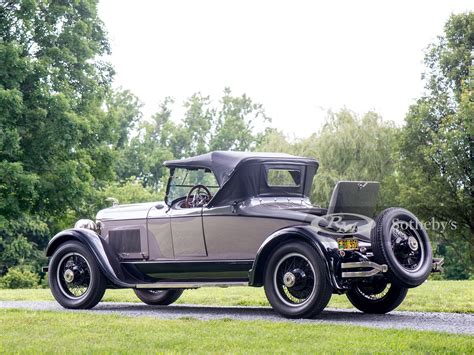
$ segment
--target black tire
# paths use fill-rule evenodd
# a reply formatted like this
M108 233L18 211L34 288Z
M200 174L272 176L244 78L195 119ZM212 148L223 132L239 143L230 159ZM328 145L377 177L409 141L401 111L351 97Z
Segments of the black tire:
M58 247L52 256L49 265L48 279L50 288L53 295L59 304L66 308L75 309L89 309L95 306L102 298L106 289L106 278L102 273L95 258L86 246L79 242L75 241L69 241Z
M389 312L395 309L402 303L406 296L408 289L393 284L389 284L385 281L379 281L383 283L376 285L365 284L360 282L347 292L347 297L354 307L365 313L384 314Z
M274 251L267 262L264 274L264 287L267 298L274 310L284 317L291 318L311 318L321 313L328 303L331 297L333 291L329 281L326 268L323 262L314 248L305 243L299 242L292 242L294 243L284 244Z
M371 239L374 257L374 261L380 264L388 264L387 278L394 284L400 287L411 288L421 285L430 275L432 268L432 251L428 235L424 227L412 213L402 208L390 208L381 212L375 220L376 224L371 234Z
M151 305L168 305L173 303L182 295L183 291L182 289L170 290L143 289L134 289L135 294L140 300L146 304Z

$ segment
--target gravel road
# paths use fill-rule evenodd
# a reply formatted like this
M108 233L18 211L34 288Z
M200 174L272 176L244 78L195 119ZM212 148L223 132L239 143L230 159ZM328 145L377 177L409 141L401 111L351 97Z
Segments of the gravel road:
M137 317L141 316L165 319L193 318L203 320L207 320L227 318L238 320L262 320L269 321L323 324L347 324L379 328L411 329L424 330L474 335L474 315L470 314L441 313L429 312L407 312L395 311L385 315L376 315L364 314L353 310L327 309L315 319L307 320L308 319L289 320L281 317L268 307L231 307L188 305L156 306L149 306L138 303L118 303L102 302L91 310L81 311L64 309L55 302L49 301L0 301L0 308L15 308L46 311L81 312L86 312L96 314L117 314L125 316Z

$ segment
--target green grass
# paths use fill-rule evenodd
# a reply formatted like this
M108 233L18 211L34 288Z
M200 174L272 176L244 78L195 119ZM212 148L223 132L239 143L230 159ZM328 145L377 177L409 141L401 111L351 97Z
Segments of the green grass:
M419 287L409 290L407 297L398 310L445 312L474 313L474 281L433 281L429 280ZM268 305L263 288L239 287L232 288L206 288L185 291L177 303L201 304L203 305L264 306ZM0 289L0 300L53 300L50 291L46 289L34 289L14 290ZM107 290L104 301L119 302L139 302L132 290ZM346 308L352 308L345 295L334 295L327 307Z
M42 312L19 310L0 310L0 353L89 353L93 352L124 353L174 352L205 353L269 353L282 352L302 353L329 352L364 353L372 352L383 353L433 353L437 352L464 353L472 353L474 338L470 336L408 330L384 330L353 326L318 324L301 324L282 322L219 320L203 321L191 319L169 320L160 320L146 317L136 318L111 315L101 315L82 313Z

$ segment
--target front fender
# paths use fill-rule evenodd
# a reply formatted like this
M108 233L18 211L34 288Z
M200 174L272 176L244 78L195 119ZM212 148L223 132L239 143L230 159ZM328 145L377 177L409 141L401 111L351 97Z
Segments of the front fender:
M332 238L318 234L314 227L304 225L284 228L275 232L271 235L263 242L258 251L251 270L249 272L249 286L262 286L264 282L264 269L268 258L278 245L285 242L296 241L303 241L311 245L322 259L326 267L330 281L333 287L337 289L341 289L334 276L334 271L330 259L336 257L340 256L333 251L338 249L337 242Z
M90 250L98 263L101 270L110 282L116 286L121 287L134 287L135 285L127 283L121 280L118 275L120 272L119 262L113 259L112 253L107 253L106 249L108 246L104 243L102 239L98 234L91 230L82 228L74 228L72 229L65 230L57 234L50 240L46 249L46 256L51 257L59 246L65 242L72 240L76 240L86 245ZM116 265L114 268L113 264Z

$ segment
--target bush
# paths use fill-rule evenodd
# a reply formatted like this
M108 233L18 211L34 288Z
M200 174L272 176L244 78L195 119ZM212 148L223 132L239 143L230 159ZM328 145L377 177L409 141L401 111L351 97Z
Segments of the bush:
M39 276L31 271L18 268L12 268L8 270L7 274L0 278L0 288L8 288L12 289L23 288L29 288L36 287L39 282Z

